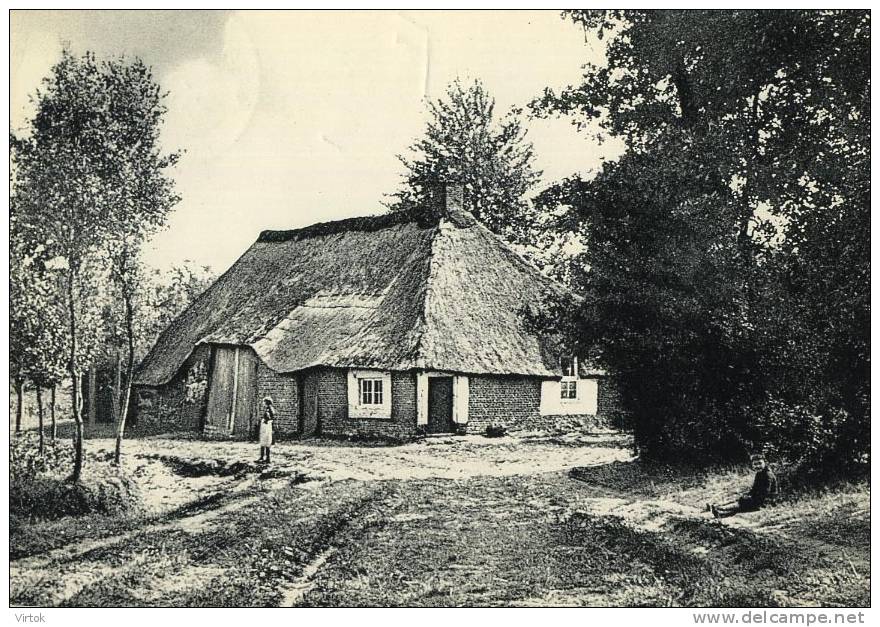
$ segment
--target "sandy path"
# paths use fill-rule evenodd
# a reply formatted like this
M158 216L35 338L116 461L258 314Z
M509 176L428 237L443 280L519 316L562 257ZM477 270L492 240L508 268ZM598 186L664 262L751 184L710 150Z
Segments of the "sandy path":
M103 580L151 566L148 555L138 555L122 567L112 561L84 559L91 552L117 546L123 548L139 535L161 532L205 532L230 513L256 502L267 492L287 485L287 479L259 481L252 475L245 478L219 477L181 477L152 455L159 453L189 459L251 460L255 452L252 443L161 439L128 440L125 445L124 471L136 479L142 491L149 515L156 521L126 532L81 541L35 556L14 560L10 565L11 599L26 599L36 605L56 606L65 602L85 588ZM364 481L391 479L411 480L437 478L464 479L480 476L504 477L565 470L577 465L595 464L627 459L631 456L620 437L611 433L562 439L510 437L488 439L481 436L437 437L391 448L322 441L286 442L273 447L273 469L303 472L316 481L302 485L303 490L319 489L325 482L349 479ZM145 603L188 578L218 575L212 571L202 573L186 569L156 583L155 590L143 590ZM302 597L327 557L321 554L289 593L292 604ZM222 496L218 506L211 504L179 517L166 516L178 509L218 495ZM88 443L90 452L103 453L112 450L112 440L93 440Z
M477 435L463 436L431 437L398 446L371 446L316 439L280 443L272 448L273 466L283 470L297 470L317 479L341 480L410 479L442 478L463 479L478 476L506 476L565 470L575 466L625 461L631 458L627 437L614 433L555 437L533 435L492 438ZM246 442L158 439L130 440L125 446L132 455L157 452L191 459L208 458L228 461L251 460L259 453L253 443ZM94 440L92 445L101 450L110 450L111 440Z

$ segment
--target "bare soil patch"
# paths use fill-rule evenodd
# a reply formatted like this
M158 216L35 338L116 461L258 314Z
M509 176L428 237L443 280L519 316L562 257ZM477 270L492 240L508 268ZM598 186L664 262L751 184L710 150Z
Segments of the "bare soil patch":
M748 486L751 474L744 467L698 472L648 467L632 461L626 435L600 434L521 434L496 438L449 436L396 446L379 446L324 440L282 443L273 448L273 464L266 468L253 463L258 449L251 443L151 438L126 442L122 472L139 487L144 505L136 514L71 516L12 529L11 602L16 605L120 606L435 605L863 605L869 603L870 536L869 485L844 484L822 492L792 494L775 507L715 524L703 509L705 502L725 499ZM113 446L110 440L89 441L89 472ZM578 481L568 475L574 467L584 468Z

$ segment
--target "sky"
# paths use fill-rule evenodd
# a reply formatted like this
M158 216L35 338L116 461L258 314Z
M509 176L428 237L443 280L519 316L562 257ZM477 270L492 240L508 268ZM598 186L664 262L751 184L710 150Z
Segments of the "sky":
M220 274L266 229L290 229L324 221L385 212L383 197L398 189L403 169L396 157L424 132L427 100L438 98L453 79L480 79L497 101L496 112L524 106L548 87L558 88L579 83L583 63L602 63L601 44L586 40L582 30L553 11L241 11L11 11L10 112L12 129L22 128L34 111L30 98L66 46L78 54L90 49L100 56L137 56L153 67L156 79L169 95L162 141L168 148L186 151L171 173L181 200L170 217L168 227L151 240L145 252L146 263L163 270L189 259ZM587 174L621 151L617 144L598 145L563 118L527 122L544 185L576 173Z

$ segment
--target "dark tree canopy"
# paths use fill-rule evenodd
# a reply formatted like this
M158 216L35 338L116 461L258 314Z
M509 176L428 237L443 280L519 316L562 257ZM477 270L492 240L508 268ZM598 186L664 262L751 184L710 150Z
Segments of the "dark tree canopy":
M535 225L536 213L526 196L542 174L533 168L534 156L532 145L526 138L526 132L514 111L500 119L496 119L494 100L479 80L466 87L458 79L448 87L444 97L428 104L429 118L425 134L410 147L411 156L397 156L406 168L402 189L392 195L391 210L398 210L432 202L432 193L442 184L453 182L463 184L466 208L492 231L513 242L524 242Z
M769 444L784 447L809 438L791 435L806 413L819 425L832 421L848 434L848 448L836 448L838 458L855 459L865 450L868 420L869 320L869 245L870 14L865 11L572 11L566 16L606 40L608 65L586 67L583 84L557 93L548 90L534 106L540 114L567 114L584 129L588 120L598 123L599 134L624 138L628 152L616 163L608 163L593 181L565 180L543 195L544 204L571 206L587 244L579 275L589 299L573 331L585 344L597 339L607 365L619 373L634 415L637 438L647 453L659 456L740 456L750 447Z

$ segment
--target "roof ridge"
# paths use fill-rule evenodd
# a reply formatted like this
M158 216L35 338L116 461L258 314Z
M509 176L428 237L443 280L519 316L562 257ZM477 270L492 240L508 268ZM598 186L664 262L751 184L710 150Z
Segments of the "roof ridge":
M162 386L179 374L195 346L202 343L250 344L270 368L287 373L320 364L329 367L369 367L406 370L432 368L461 372L549 376L557 370L546 358L546 340L522 323L520 306L557 298L567 291L465 211L429 211L422 209L323 223L294 231L266 232L164 331L138 369L138 384ZM371 304L357 295L368 293L381 297L374 309L350 306ZM346 303L345 307L310 307L302 305L321 294L334 296L308 303L327 306Z
M424 227L434 226L438 221L437 215L420 207L416 207L409 209L389 212L316 223L296 229L282 230L264 230L260 234L256 242L269 243L276 243L299 240L311 237L354 231L368 232L380 230L401 224L415 222Z
M422 354L423 342L428 328L427 319L427 314L428 302L435 265L434 260L436 243L441 231L440 227L441 221L439 220L431 235L430 248L427 258L427 269L426 271L420 312L414 328L417 337L413 352L414 362L418 367L425 368L426 364Z

